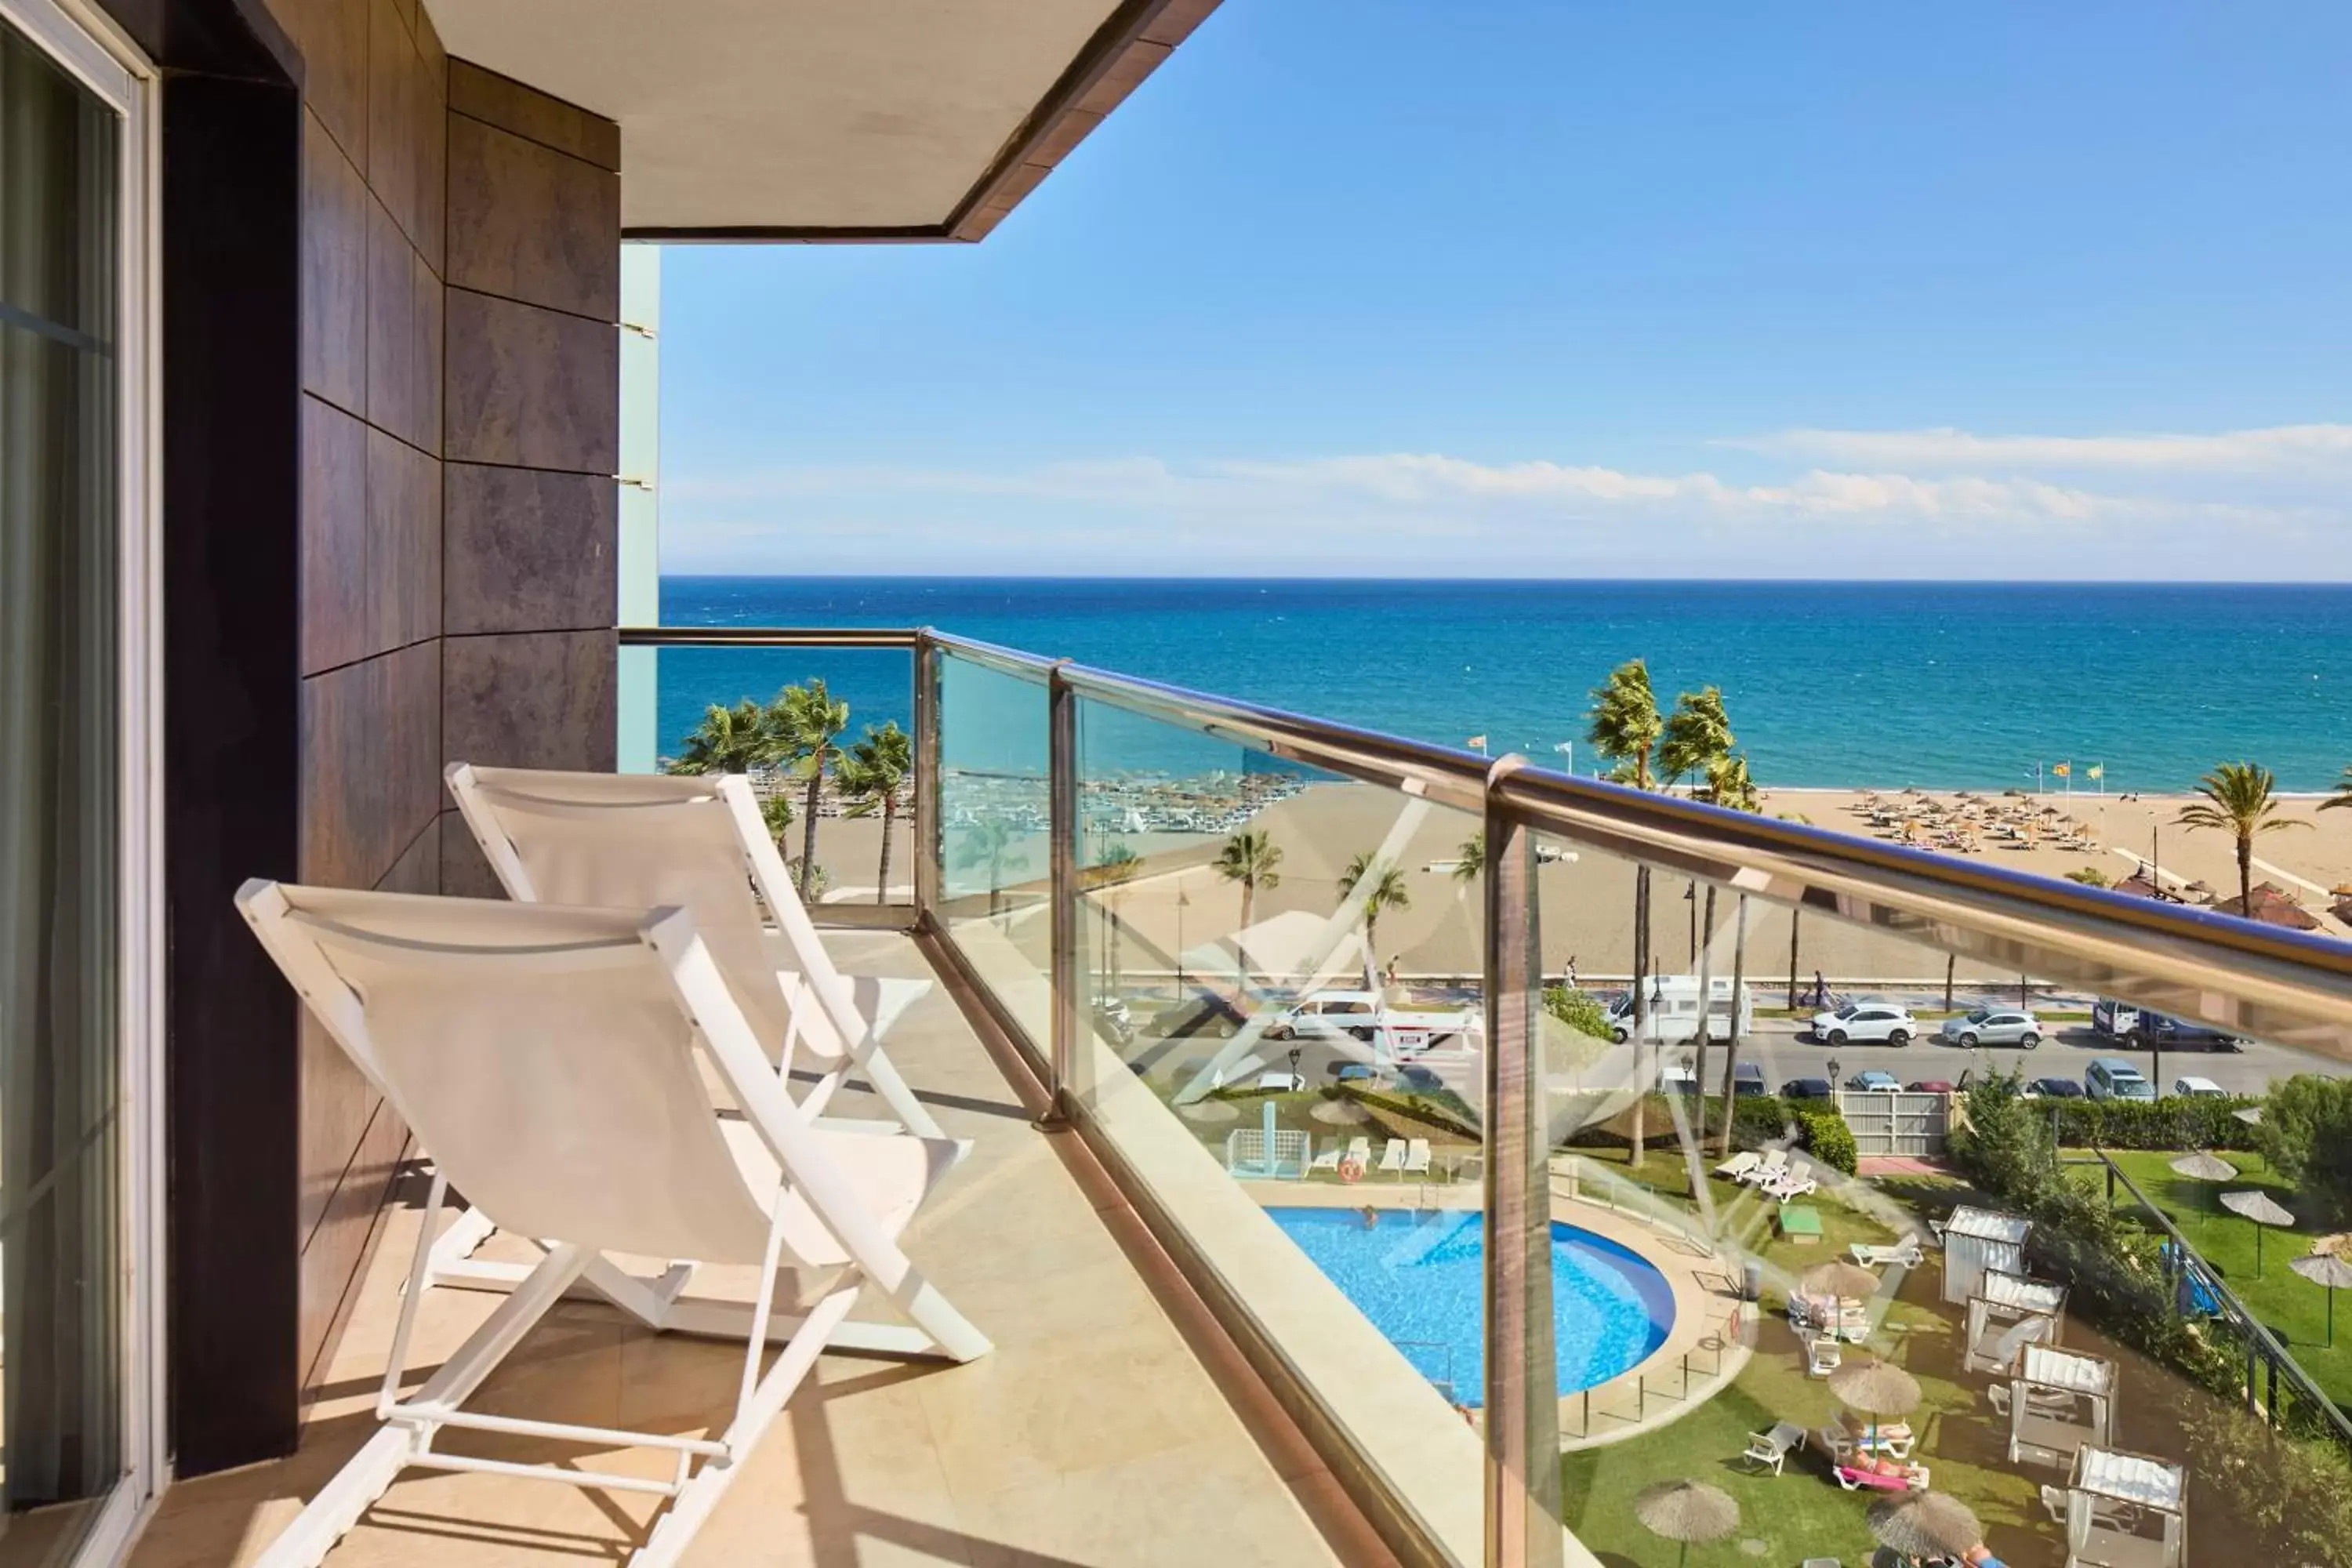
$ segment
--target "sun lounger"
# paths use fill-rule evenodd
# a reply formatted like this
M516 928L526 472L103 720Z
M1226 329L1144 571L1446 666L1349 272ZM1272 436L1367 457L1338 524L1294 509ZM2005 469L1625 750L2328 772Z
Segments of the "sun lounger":
M1414 1139L1408 1142L1406 1155L1402 1169L1405 1174L1427 1174L1431 1169L1432 1147L1428 1140Z
M1806 1340L1809 1376L1826 1378L1842 1365L1842 1350L1834 1335L1822 1334Z
M1818 1181L1810 1176L1799 1174L1791 1171L1776 1179L1760 1183L1759 1190L1782 1205L1796 1197L1812 1194L1818 1190Z
M803 1066L819 1075L799 1098L807 1116L816 1115L855 1067L908 1130L927 1138L940 1135L931 1113L909 1091L880 1046L890 1023L929 988L929 982L865 982L866 1004L824 948L760 813L749 779L740 775L653 776L478 767L460 763L446 769L446 784L474 837L512 900L628 909L682 908L693 915L698 933L771 1058L788 1069ZM814 993L816 1007L793 1006L795 990L803 985Z
M1760 1184L1772 1179L1781 1173L1787 1166L1788 1153L1787 1149L1776 1147L1766 1151L1759 1161L1737 1175L1734 1179L1745 1184Z
M1841 1488L1849 1491L1866 1489L1896 1492L1927 1489L1929 1484L1929 1473L1926 1466L1907 1465L1901 1475L1894 1476L1845 1465L1837 1465L1832 1471Z
M1761 1162L1762 1156L1754 1151L1740 1151L1714 1168L1715 1176L1737 1181Z
M1370 1142L1367 1137L1358 1136L1350 1139L1342 1163L1354 1164L1360 1168L1369 1169L1370 1163Z
M914 1268L897 1239L965 1146L895 1131L855 1132L812 1126L794 1105L685 910L628 911L290 887L257 879L238 891L238 908L320 1024L415 1136L435 1169L377 1410L380 1428L260 1555L257 1568L311 1568L405 1469L415 1466L659 1493L668 1504L631 1561L633 1568L671 1568L825 1349L972 1360L991 1345ZM587 1285L650 1330L742 1340L745 1358L730 1415L716 1433L605 1429L530 1418L527 1395L509 1388L495 1415L466 1409L466 1403L573 1285ZM534 1238L544 1254L501 1304L406 1395L402 1393L436 1223L451 1185L512 1234ZM615 1472L449 1451L439 1445L447 1431L525 1436L665 1455L659 1467ZM761 1285L757 1301L705 1300L684 1294L701 1264L730 1266ZM688 1259L651 1287L610 1262L614 1254ZM741 1116L720 1117L697 1058L707 1052ZM904 1321L854 1322L848 1314L869 1289Z
M1335 1171L1341 1158L1341 1142L1336 1136L1323 1151L1316 1154L1309 1163L1308 1168L1309 1172L1330 1170Z
M1391 1138L1386 1141L1378 1169L1383 1173L1395 1173L1401 1176L1405 1165L1407 1145L1404 1140Z
M1795 1424L1783 1421L1774 1425L1768 1433L1749 1433L1748 1445L1741 1457L1744 1460L1769 1468L1776 1474L1781 1474L1789 1453L1804 1443L1805 1430Z
M1908 1268L1919 1267L1923 1259L1922 1241L1915 1231L1894 1245L1883 1246L1857 1242L1851 1245L1850 1250L1856 1264L1867 1268L1880 1268L1896 1264Z

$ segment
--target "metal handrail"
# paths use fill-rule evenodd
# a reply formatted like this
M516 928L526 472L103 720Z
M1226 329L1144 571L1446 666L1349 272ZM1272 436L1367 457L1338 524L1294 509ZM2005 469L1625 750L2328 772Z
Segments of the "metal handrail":
M2226 916L1633 788L1525 764L1494 781L1493 796L1544 833L1727 885L1757 898L1816 910L2046 980L2073 984L2252 1036L2352 1060L2352 944ZM1492 758L926 629L695 628L623 628L623 646L928 647L1040 683L1055 675L1078 696L1471 813L1486 808Z

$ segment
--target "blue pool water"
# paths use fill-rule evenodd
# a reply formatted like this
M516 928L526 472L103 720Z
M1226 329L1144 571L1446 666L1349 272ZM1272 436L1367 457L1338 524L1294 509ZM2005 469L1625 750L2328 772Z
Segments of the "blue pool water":
M1389 1210L1376 1227L1367 1228L1358 1211L1276 1206L1266 1213L1415 1366L1462 1405L1483 1403L1483 1215L1457 1213L1410 1215ZM1601 1384L1631 1369L1663 1343L1675 1318L1671 1290L1662 1273L1634 1252L1590 1232L1555 1222L1552 1229L1559 1391L1563 1396Z

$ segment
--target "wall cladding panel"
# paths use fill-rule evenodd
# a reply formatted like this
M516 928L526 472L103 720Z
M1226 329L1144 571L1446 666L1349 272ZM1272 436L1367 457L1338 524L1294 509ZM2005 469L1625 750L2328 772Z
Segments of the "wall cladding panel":
M446 295L446 457L458 460L614 476L618 468L618 353L616 323L602 322L454 287Z
M615 546L618 505L616 485L602 476L450 463L446 465L445 548L446 552L445 626L449 635L541 630L572 630L612 625L617 596Z
M611 322L618 320L620 179L609 171L470 117L451 115L448 146L449 284Z

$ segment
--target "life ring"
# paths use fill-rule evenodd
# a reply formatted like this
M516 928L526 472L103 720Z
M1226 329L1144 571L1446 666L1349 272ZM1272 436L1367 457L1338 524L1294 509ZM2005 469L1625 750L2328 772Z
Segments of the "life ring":
M1361 1159L1349 1158L1340 1162L1338 1167L1338 1173L1343 1182L1351 1184L1359 1183L1366 1173L1366 1163Z

